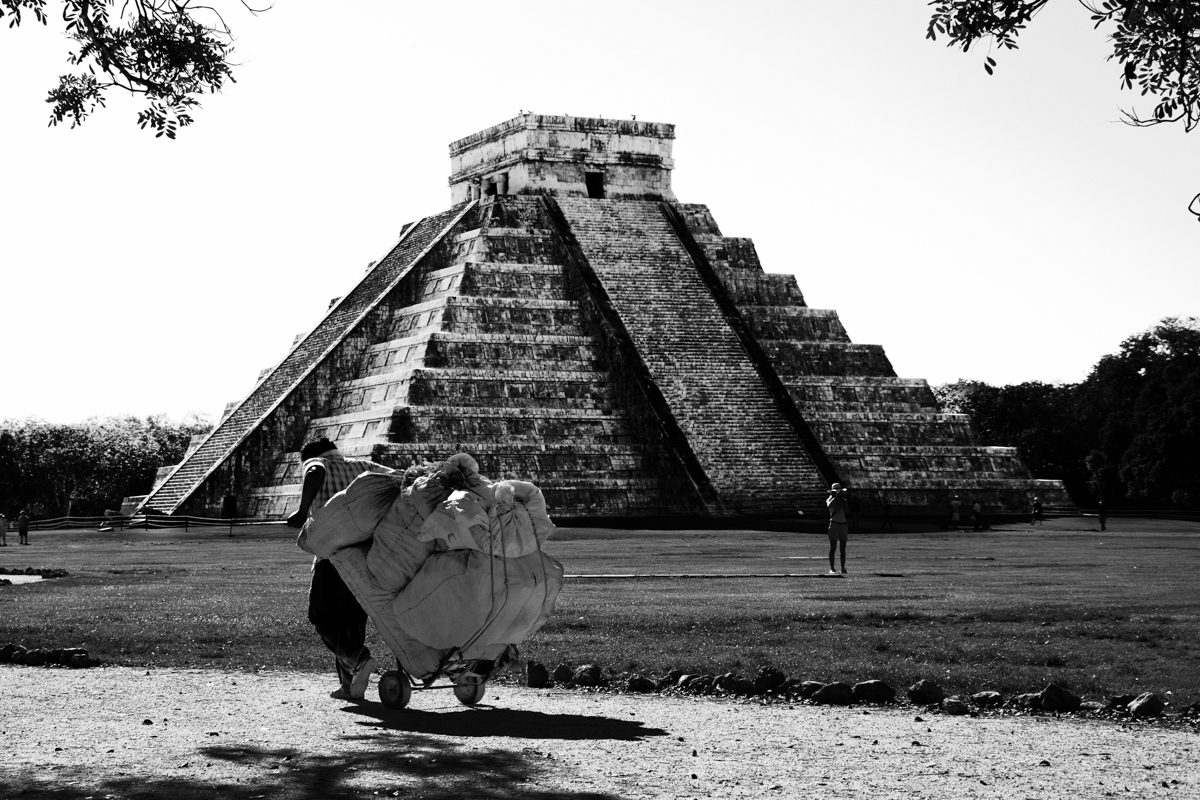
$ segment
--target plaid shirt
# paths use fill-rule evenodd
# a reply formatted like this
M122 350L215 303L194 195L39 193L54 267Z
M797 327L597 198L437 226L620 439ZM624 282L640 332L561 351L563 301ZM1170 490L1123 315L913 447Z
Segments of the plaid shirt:
M319 467L325 470L324 480L310 508L310 512L323 507L333 495L347 488L354 479L364 472L391 473L392 469L365 459L347 459L339 455L330 457L317 457L306 460L303 464L303 472L306 477L312 469Z

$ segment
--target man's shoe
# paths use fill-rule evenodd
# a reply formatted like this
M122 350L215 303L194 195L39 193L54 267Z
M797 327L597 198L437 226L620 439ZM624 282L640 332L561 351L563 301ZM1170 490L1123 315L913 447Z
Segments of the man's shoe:
M827 575L832 576L837 576L841 573L839 573L835 570L831 569L827 574L826 572Z
M350 692L346 687L339 687L339 688L331 692L329 696L334 699L348 701L352 699Z
M356 668L351 679L349 692L351 699L360 700L365 697L365 693L368 687L370 678L376 666L376 660L368 654L367 656Z

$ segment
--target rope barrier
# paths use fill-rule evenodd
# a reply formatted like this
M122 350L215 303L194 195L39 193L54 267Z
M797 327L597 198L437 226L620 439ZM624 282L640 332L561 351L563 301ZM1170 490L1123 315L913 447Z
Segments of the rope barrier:
M193 516L113 515L109 516L65 516L45 519L29 520L29 530L34 531L73 529L115 530L120 528L141 529L191 528L218 527L224 528L283 524L283 520L259 518L217 518ZM9 518L10 531L16 531L16 518Z

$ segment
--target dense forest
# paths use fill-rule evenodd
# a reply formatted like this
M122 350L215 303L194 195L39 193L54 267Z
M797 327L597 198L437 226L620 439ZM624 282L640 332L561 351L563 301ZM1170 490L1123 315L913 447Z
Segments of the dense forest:
M1036 478L1061 478L1078 504L1092 505L1101 500L1111 506L1200 509L1200 319L1166 318L1152 329L1125 339L1117 353L1102 357L1085 380L1074 384L1053 385L1033 382L998 387L975 381L963 381L934 388L944 410L971 414L974 428L986 444L1017 447Z
M119 509L123 497L148 493L158 467L180 462L192 435L209 431L212 423L194 414L177 423L162 415L140 419L133 416L93 418L74 424L53 424L34 418L0 422L0 510L12 520L21 509L28 509L34 517L79 516L101 515L106 509Z

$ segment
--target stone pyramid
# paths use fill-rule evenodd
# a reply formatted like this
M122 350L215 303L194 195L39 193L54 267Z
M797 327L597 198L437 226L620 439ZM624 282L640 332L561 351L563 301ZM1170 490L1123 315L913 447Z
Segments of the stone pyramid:
M897 378L881 346L852 344L834 312L807 307L793 275L765 273L750 240L724 236L705 206L677 203L670 187L673 125L526 114L451 144L451 209L405 225L399 241L255 387L177 466L165 471L140 506L163 513L214 516L232 503L241 517L282 518L297 507L300 485L298 450L304 441L324 434L344 452L399 467L465 450L477 458L485 475L530 479L542 488L556 518L820 514L826 487L836 479L848 484L867 510L885 500L895 507L941 511L953 495L983 502L991 513L1024 511L1035 494L1050 506L1071 504L1059 481L1034 481L1012 448L987 447L978 442L966 416L941 413L925 380Z

